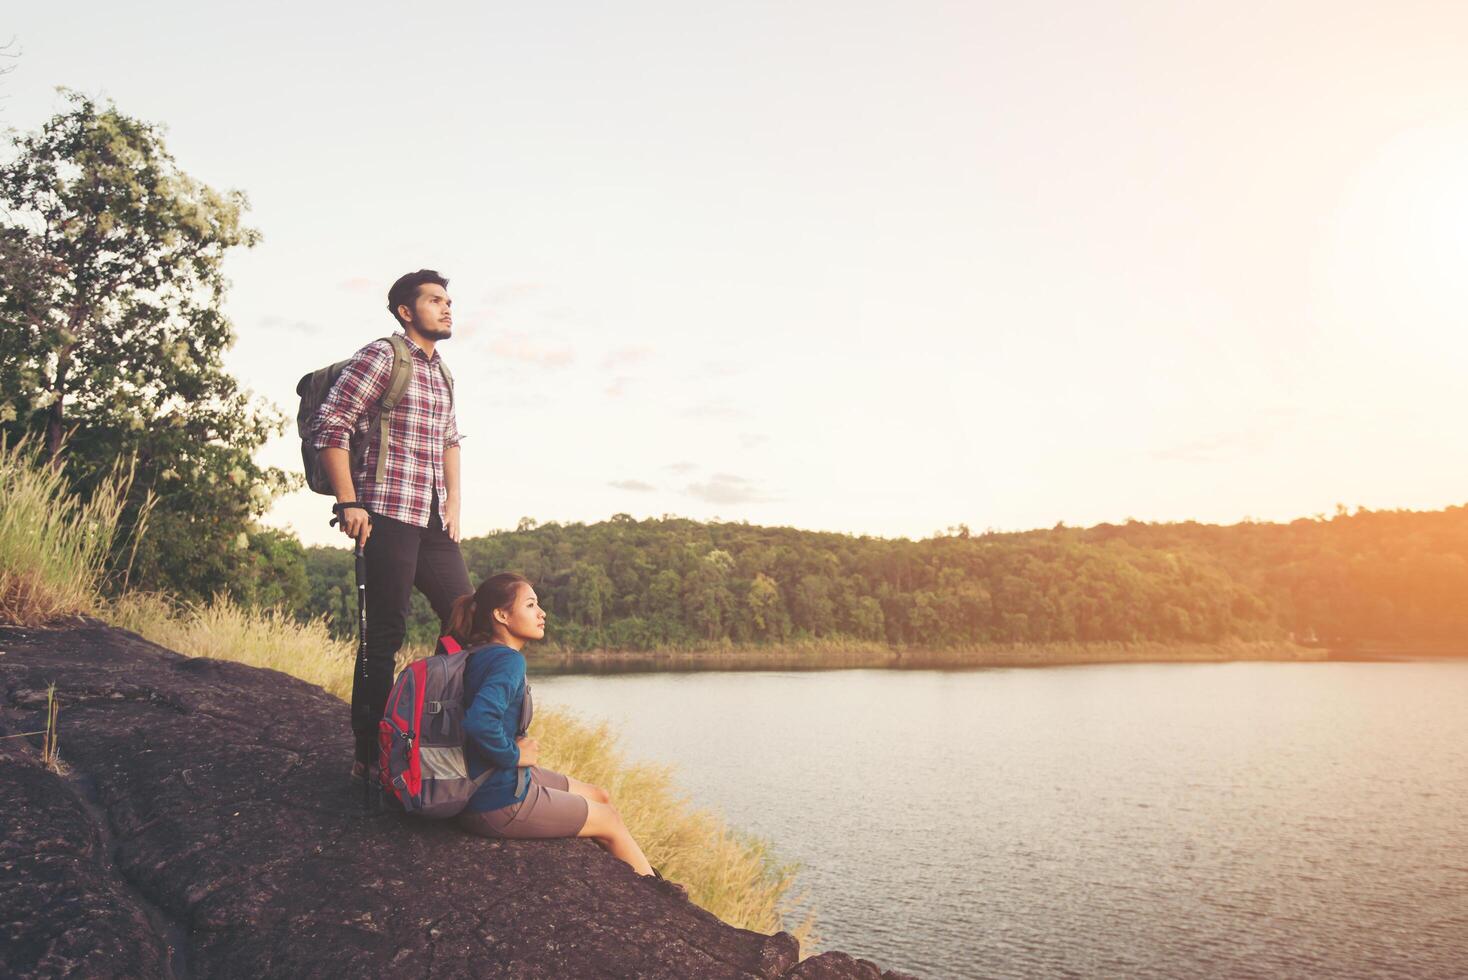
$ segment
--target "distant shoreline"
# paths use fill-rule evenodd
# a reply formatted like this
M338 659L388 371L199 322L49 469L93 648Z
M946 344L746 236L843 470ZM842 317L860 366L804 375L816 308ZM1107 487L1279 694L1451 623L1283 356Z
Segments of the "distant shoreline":
M1468 659L1468 646L1458 645L1449 647L1439 646L1404 645L1393 647L1371 646L1348 648L1329 649L1327 659L1336 662L1415 662Z
M714 647L696 650L627 651L596 651L530 650L530 670L545 673L570 672L603 673L662 671L888 669L962 669L996 667L1033 667L1128 663L1214 663L1247 661L1323 662L1339 660L1385 660L1422 659L1418 654L1366 651L1339 651L1278 641L1237 641L1211 644L1171 644L1158 642L1074 644L999 644L951 650L895 649L884 645L753 647Z

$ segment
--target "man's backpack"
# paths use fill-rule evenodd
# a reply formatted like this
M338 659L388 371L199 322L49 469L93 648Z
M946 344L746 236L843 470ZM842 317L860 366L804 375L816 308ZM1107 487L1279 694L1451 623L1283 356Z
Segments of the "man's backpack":
M463 719L466 707L463 674L470 655L450 636L441 637L435 655L411 663L400 673L389 694L379 729L379 761L381 784L388 795L395 799L407 813L428 817L447 818L459 814L492 770L487 770L477 779L469 777L465 757ZM528 684L516 735L527 731L533 711ZM517 797L529 771L520 769Z
M320 451L314 447L316 417L320 408L350 360L340 361L305 375L299 380L296 391L300 398L297 418L298 432L302 441L303 468L308 486L315 492L334 496L335 491L320 459ZM372 415L379 426L379 451L374 482L385 480L387 453L390 442L390 416L398 404L412 376L412 363L406 340L398 335L385 338L393 349L393 366L388 386ZM350 471L354 477L359 470L366 453L368 440L358 438L354 429L350 447ZM441 357L439 368L453 399L453 378Z

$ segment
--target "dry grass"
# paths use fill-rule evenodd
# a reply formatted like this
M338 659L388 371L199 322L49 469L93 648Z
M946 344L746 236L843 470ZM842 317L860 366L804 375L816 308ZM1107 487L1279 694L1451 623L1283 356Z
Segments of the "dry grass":
M12 446L0 439L0 621L25 626L35 626L96 610L107 557L114 542L132 475L131 470L120 465L86 501L70 493L64 473L41 460L37 449L24 439Z
M112 603L105 614L110 623L135 632L160 645L189 656L230 660L283 672L319 686L344 701L350 697L355 645L333 638L322 621L302 624L280 610L249 610L221 596L206 605L180 604L158 594L132 593Z
M866 668L959 669L1010 666L1052 666L1078 664L1151 662L1216 662L1246 660L1321 660L1330 656L1326 650L1301 646L1284 640L1224 640L1213 642L1150 641L1120 642L1051 642L987 643L945 648L896 647L872 642L808 639L777 645L710 644L706 646L682 648L669 647L645 651L607 650L572 651L561 648L539 648L530 654L536 665L545 669L599 672L627 670L802 670Z
M656 766L628 763L617 750L615 737L605 724L592 726L561 710L539 710L532 729L542 745L542 759L548 767L607 788L649 859L668 877L685 884L693 901L732 925L768 933L782 928L796 868L776 861L767 842L736 833L715 813L694 807L677 789L668 770ZM281 611L251 611L220 597L206 606L178 605L160 596L135 593L113 603L103 614L109 621L183 654L225 659L281 671L317 685L344 701L350 697L355 644L333 639L323 622L300 624ZM398 667L432 652L424 647L400 651ZM805 946L811 938L812 929L809 917L791 928Z
M60 704L56 697L56 685L53 683L48 686L46 715L47 719L46 727L44 731L41 758L42 766L59 775L64 775L69 771L59 756L59 716Z
M691 899L733 925L765 932L789 927L805 947L812 939L813 924L810 916L792 926L784 925L797 866L777 861L767 842L733 831L717 813L695 807L676 787L668 768L649 764L629 764L617 749L615 735L605 723L590 725L559 709L537 709L533 730L541 743L541 761L546 767L604 787L652 863L669 878L687 885Z

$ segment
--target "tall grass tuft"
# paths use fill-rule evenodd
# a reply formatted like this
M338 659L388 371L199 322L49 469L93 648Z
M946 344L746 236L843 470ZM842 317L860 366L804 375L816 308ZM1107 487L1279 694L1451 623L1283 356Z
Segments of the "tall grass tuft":
M60 704L56 697L56 684L52 683L48 686L46 716L47 720L43 740L41 758L42 765L54 772L64 775L65 769L59 755L59 714Z
M767 842L733 832L717 814L696 808L677 790L669 769L627 762L616 749L615 737L605 724L588 725L562 710L538 709L532 731L541 743L545 765L606 788L650 860L668 877L687 886L691 899L732 925L769 933L781 928L796 868L776 861ZM209 605L179 605L157 595L130 594L110 605L106 618L161 645L190 656L206 656L275 669L307 681L346 701L350 696L356 649L353 643L333 639L322 620L302 625L280 610L250 610L219 596ZM398 669L432 651L410 647L399 653ZM805 946L811 935L811 923L809 917L791 928Z
M189 656L230 660L283 672L320 686L342 700L350 697L355 644L333 638L323 621L301 623L280 609L255 610L243 606L222 595L207 604L182 604L158 594L132 592L111 603L106 617L112 624L131 630L160 645Z
M0 437L0 621L29 627L96 610L106 570L105 565L114 543L133 473L132 468L120 463L86 500L72 494L62 469L43 462L37 447L24 438L12 445ZM140 534L149 507L146 503L136 533Z

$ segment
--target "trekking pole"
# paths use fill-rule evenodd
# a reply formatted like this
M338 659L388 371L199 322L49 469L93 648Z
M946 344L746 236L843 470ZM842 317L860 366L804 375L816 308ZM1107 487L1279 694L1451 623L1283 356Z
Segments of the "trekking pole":
M366 693L368 676L366 602L365 596L366 578L365 552L363 541L359 538L355 542L354 559L354 569L357 598L358 641L354 674L355 680L355 693ZM375 777L372 766L368 766L363 782L363 808L370 811L374 809L373 789ZM334 526L344 522L342 516L344 510L361 504L338 504L333 505L334 516L329 525ZM381 802L379 785L379 795L376 801L380 810Z
M365 595L366 573L364 547L359 538L354 551L354 563L357 592L358 632L358 643L356 655L356 684L358 691L365 693L367 689L368 669L366 631L366 604ZM370 764L364 774L363 787L363 809L369 811L373 809L372 790L375 774Z

